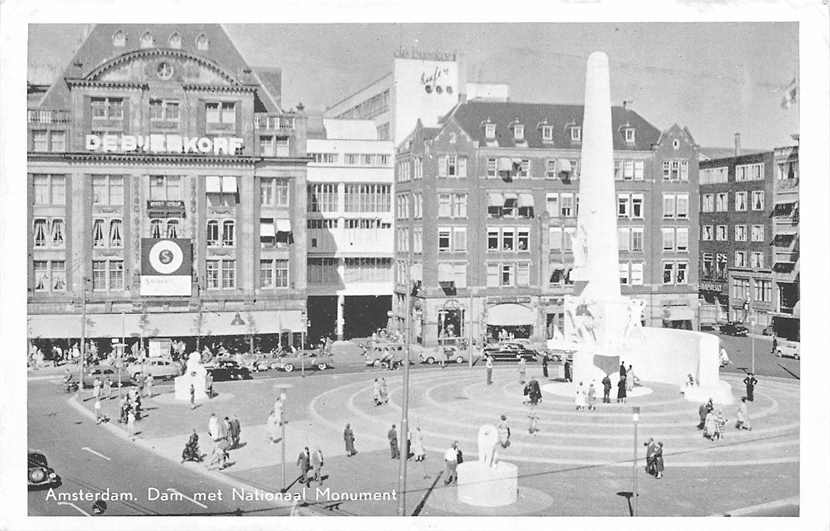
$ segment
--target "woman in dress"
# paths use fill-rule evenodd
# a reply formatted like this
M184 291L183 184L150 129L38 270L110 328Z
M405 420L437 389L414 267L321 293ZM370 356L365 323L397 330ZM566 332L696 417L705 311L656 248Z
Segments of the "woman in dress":
M576 410L578 411L583 410L586 406L586 392L582 382L580 382L576 390L575 402Z
M627 392L626 383L627 378L625 375L621 375L619 382L618 380L618 384L617 403L626 403Z
M425 451L423 443L423 434L419 425L415 430L410 436L411 446L411 450L414 455L416 463L417 462L423 461L425 457Z
M656 479L661 479L663 476L664 465L663 454L663 445L662 441L658 442L653 456L654 464L656 472Z
M596 389L592 381L589 385L587 393L587 400L588 410L591 411L596 409Z

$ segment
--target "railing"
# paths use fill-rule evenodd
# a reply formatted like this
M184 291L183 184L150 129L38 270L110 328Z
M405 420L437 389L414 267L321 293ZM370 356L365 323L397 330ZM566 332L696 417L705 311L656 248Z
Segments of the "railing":
M27 120L29 124L68 124L70 121L70 115L69 111L63 110L47 110L29 109L27 113Z
M283 130L287 131L295 128L295 117L275 114L258 113L254 115L254 124L256 129L277 130Z

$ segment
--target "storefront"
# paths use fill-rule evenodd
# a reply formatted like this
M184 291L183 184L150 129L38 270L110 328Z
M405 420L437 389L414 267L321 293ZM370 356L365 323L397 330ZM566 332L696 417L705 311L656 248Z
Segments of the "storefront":
M492 305L488 304L485 319L487 336L489 339L518 338L530 339L532 335L537 318L537 312L527 305L516 303L497 303Z

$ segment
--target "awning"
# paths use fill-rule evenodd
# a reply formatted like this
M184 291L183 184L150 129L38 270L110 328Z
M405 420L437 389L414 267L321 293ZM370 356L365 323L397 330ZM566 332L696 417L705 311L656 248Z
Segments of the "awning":
M518 198L518 194L513 192L506 192L503 194L505 201L510 200L517 200Z
M260 236L269 237L275 237L275 227L273 222L261 222L260 227Z
M694 321L695 318L694 313L690 307L666 307L663 311L663 319L669 321Z
M496 192L490 192L488 195L488 206L493 207L500 207L504 205L504 198L503 194Z
M512 160L509 158L503 157L498 159L498 172L507 171L512 171L513 167L512 166Z
M216 176L208 176L205 181L206 183L206 193L221 193L221 181L220 177Z
M487 312L486 324L492 326L512 326L533 325L536 321L536 312L533 310L522 305L509 303L505 304L500 304L490 307Z
M572 172L572 167L569 159L557 159L557 173L565 172L568 173Z
M290 220L286 219L276 219L276 232L291 232L291 224Z
M528 193L520 193L518 197L518 208L528 207L533 208L534 206L534 199L532 194Z
M221 179L223 180L222 185L222 189L223 193L237 193L237 181L236 177L232 176L226 176Z

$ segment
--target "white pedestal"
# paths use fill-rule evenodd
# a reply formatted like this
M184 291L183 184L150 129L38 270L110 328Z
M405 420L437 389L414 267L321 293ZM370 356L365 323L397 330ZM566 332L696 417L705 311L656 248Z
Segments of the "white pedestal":
M694 403L705 403L711 398L715 404L726 405L730 405L736 403L731 386L728 382L723 381L719 381L710 385L687 387L688 386L681 387L681 392L686 400Z
M509 463L499 461L495 467L491 467L480 461L471 461L460 464L457 469L458 474L457 489L458 501L471 505L486 507L495 507L514 504L517 500L518 493L517 466Z
M195 392L194 396L196 401L208 400L206 389L206 375L197 373L194 375L190 373L187 373L174 379L174 395L176 400L190 401L190 386L193 385Z

